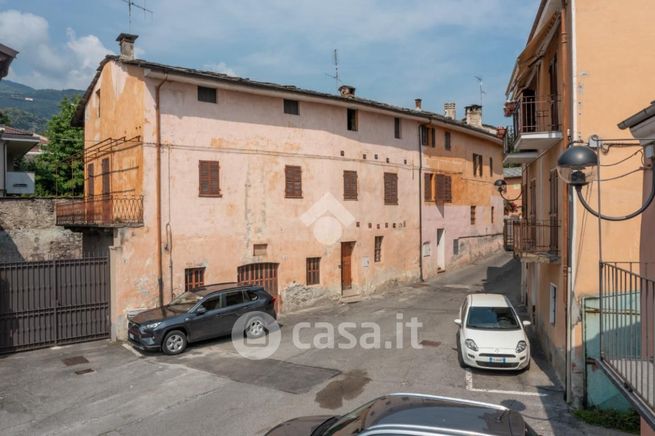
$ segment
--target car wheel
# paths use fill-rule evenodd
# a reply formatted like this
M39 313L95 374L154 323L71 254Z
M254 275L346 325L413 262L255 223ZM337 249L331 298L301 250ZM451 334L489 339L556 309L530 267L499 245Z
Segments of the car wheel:
M463 352L461 348L459 337L459 335L457 335L457 350L458 362L461 368L467 368L467 366L465 362L464 361L462 353Z
M172 330L165 335L162 345L162 350L165 354L172 355L180 354L186 349L187 345L187 337L182 331L178 330Z
M249 319L246 325L245 333L248 338L258 338L266 334L266 329L264 321L260 316L256 316Z

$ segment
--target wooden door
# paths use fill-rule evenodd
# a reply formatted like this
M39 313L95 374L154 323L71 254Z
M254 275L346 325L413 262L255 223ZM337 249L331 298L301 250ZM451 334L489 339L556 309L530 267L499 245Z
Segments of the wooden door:
M354 248L355 242L341 242L341 274L342 290L344 291L352 289L352 255Z

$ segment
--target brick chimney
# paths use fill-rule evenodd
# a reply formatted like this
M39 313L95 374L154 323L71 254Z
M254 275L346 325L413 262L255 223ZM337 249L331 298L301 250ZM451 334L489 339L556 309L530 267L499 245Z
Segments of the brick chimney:
M456 103L454 102L448 102L444 103L444 116L447 118L452 119L456 119Z
M418 98L416 98L415 101L415 110L420 111L422 110L422 99Z
M120 60L134 60L134 43L138 36L133 34L121 33L115 40L119 42L120 50Z
M473 127L482 128L482 106L474 104L465 107L466 124L467 124Z
M355 97L355 94L356 88L352 86L347 85L343 85L338 88L338 89L342 97L347 97L351 98Z

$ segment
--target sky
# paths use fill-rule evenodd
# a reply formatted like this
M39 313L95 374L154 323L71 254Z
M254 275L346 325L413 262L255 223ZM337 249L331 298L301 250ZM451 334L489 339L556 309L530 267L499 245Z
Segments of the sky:
M334 77L333 50L337 48L341 83L356 86L358 96L404 107L413 107L415 98L423 98L423 109L442 113L445 101L457 102L457 117L463 117L465 105L483 103L484 123L496 125L508 124L502 113L505 89L516 58L523 48L540 0L206 0L132 0L137 4L153 11L148 14L133 6L130 30L127 0L0 0L0 42L20 52L12 64L8 79L37 88L87 88L100 60L107 54L119 52L115 37L123 31L140 35L135 45L137 57L155 62L208 70L259 80L336 93L337 86ZM475 75L482 78L483 96Z

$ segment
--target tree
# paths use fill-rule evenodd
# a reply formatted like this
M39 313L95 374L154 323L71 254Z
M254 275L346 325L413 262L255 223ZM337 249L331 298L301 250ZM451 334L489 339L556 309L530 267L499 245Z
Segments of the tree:
M0 111L0 125L11 126L10 119L7 114L3 111Z
M36 194L41 196L52 195L62 195L67 196L83 194L84 179L83 166L83 129L70 126L75 110L79 103L81 97L75 97L70 99L65 97L60 103L59 112L49 120L45 134L48 139L48 144L42 147L42 153L34 160L34 168L36 175Z

